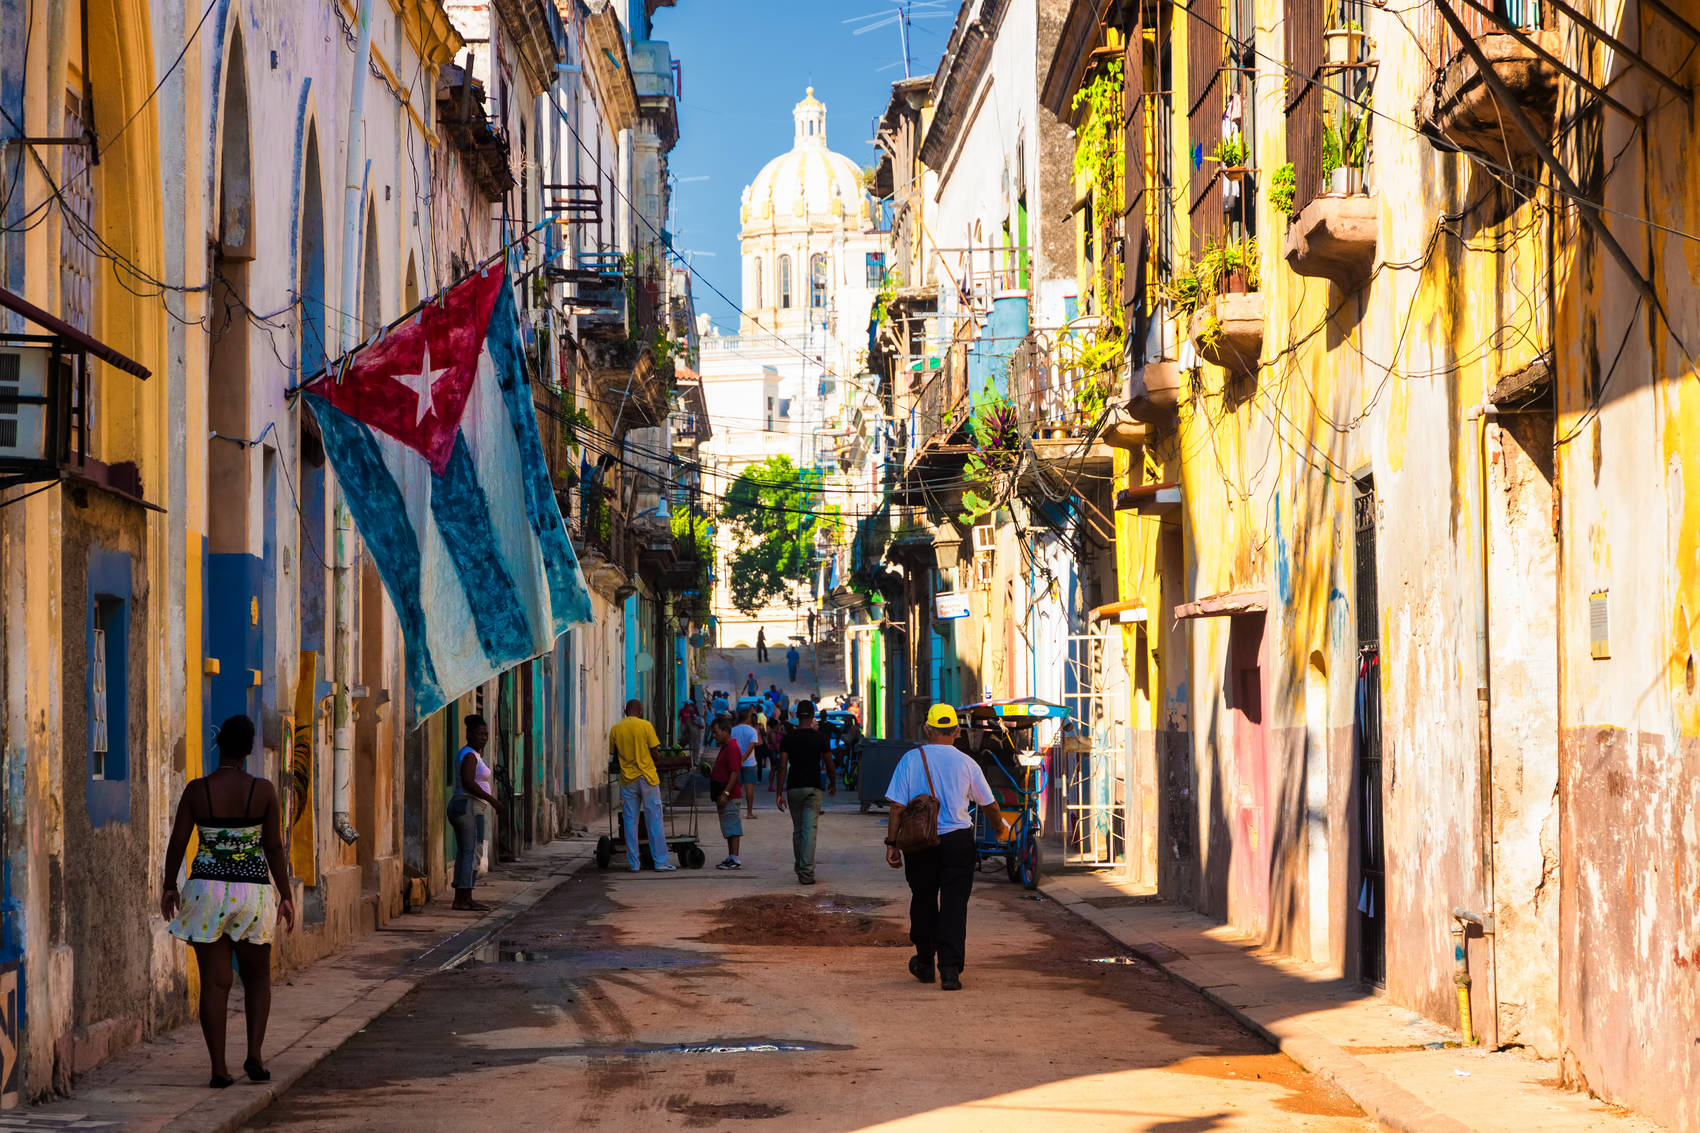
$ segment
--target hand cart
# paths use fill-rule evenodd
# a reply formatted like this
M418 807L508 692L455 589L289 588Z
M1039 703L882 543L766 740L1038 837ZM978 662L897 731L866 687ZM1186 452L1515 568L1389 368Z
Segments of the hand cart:
M656 762L660 783L665 843L678 857L679 866L699 870L706 863L706 853L699 844L695 798L695 775L684 748L662 748ZM624 854L627 845L617 761L611 758L609 763L608 794L609 832L598 839L594 855L599 868L608 870L617 850ZM654 858L650 851L651 832L640 808L637 836L641 868L654 869Z
M997 800L998 817L974 807L975 837L978 861L1002 857L1008 878L1031 890L1038 886L1042 867L1040 801L1047 779L1043 755L1038 752L1037 724L1055 720L1069 728L1069 709L1032 698L984 702L956 709L967 730L962 734L970 754L980 765Z

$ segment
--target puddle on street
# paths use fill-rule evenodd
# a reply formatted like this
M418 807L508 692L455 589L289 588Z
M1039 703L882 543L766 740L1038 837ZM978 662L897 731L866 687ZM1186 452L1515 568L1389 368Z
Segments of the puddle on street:
M462 968L476 964L517 964L560 963L577 969L618 970L642 970L679 968L702 965L710 962L708 958L682 952L654 949L573 950L569 949L536 949L517 941L487 941L467 954L455 967Z
M658 1055L707 1055L797 1053L815 1051L847 1051L855 1048L842 1044L814 1043L764 1039L750 1039L719 1042L684 1044L638 1044L626 1046L605 1046L568 1048L552 1051L550 1057L628 1057Z

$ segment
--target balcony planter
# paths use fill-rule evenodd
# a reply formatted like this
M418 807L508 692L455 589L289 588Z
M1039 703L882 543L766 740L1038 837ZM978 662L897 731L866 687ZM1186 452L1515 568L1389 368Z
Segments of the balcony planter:
M1460 49L1440 65L1432 82L1426 84L1416 107L1417 128L1443 149L1461 148L1503 164L1533 157L1524 133L1510 124L1471 56ZM1516 102L1544 136L1551 136L1560 94L1560 72L1543 55L1524 46L1508 33L1498 32L1477 36L1476 44ZM1556 56L1563 49L1556 31L1531 29L1526 35L1544 50Z
M1260 355L1264 331L1264 298L1261 292L1221 295L1193 315L1190 329L1200 357L1206 361L1237 373L1250 373L1256 369Z
M1142 370L1135 372L1128 410L1133 417L1150 425L1165 426L1173 422L1181 381L1180 365L1172 361L1146 363Z
M1222 177L1226 180L1237 182L1242 181L1251 170L1246 166L1236 165L1234 166L1224 166L1221 170Z
M1349 165L1342 165L1333 169L1330 176L1330 193L1341 196L1360 193L1362 189L1363 170Z
M1368 277L1375 261L1380 223L1380 201L1378 197L1357 195L1353 196L1321 196L1309 203L1290 224L1286 238L1284 254L1290 268L1297 274L1331 280L1345 291L1358 287Z

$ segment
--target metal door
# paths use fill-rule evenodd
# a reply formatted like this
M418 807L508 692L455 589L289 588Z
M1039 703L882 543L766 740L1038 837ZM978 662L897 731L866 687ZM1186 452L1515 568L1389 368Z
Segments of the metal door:
M1126 752L1111 726L1112 714L1106 711L1103 668L1104 644L1102 632L1069 636L1067 668L1064 685L1064 706L1070 710L1073 726L1066 731L1061 741L1058 773L1060 779L1065 863L1107 866L1125 861L1127 805Z

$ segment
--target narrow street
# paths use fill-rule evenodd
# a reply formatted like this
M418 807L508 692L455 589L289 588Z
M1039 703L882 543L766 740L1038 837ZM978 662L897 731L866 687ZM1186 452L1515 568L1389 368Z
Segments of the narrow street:
M1375 1129L1350 1101L1048 899L1038 898L987 869L970 904L969 966L961 993L948 994L908 977L904 883L877 855L882 820L841 801L823 817L818 886L800 890L788 869L790 824L763 791L758 819L746 822L745 872L685 871L668 876L585 869L499 934L499 941L462 967L435 974L313 1071L251 1127L289 1130L523 1128L725 1128L749 1120L777 1128L1032 1128L1182 1130ZM712 862L724 854L716 838L705 842Z

